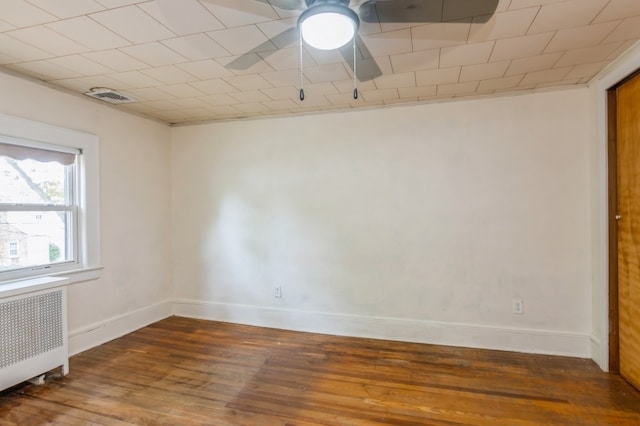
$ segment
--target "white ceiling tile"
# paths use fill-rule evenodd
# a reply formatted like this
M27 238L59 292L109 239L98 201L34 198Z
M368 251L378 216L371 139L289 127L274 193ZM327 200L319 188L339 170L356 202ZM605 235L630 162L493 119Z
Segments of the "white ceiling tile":
M556 67L560 67L577 65L601 61L610 58L608 57L620 47L620 43L611 43L607 44L584 48L571 50L565 53L563 57L557 62Z
M126 46L131 44L128 41L109 30L100 24L84 16L68 19L47 24L46 26L51 29L78 43L86 46L94 50L103 50Z
M411 28L411 32L413 39L413 50L418 51L453 46L461 45L466 43L470 33L471 24L467 22L455 22L451 23L443 23L427 24Z
M206 33L212 38L233 55L241 55L250 52L257 52L271 50L276 50L276 46L269 42L266 36L253 24L248 26L240 27L210 32Z
M171 100L178 105L183 108L206 108L210 105L200 99L193 97L178 97ZM173 88L177 86L164 86L163 90L169 87ZM180 91L179 94L181 95L187 93ZM200 94L199 96L204 96L204 94Z
M76 72L49 62L45 59L40 61L26 62L18 64L8 65L7 68L14 70L41 80L47 81L77 77L81 76Z
M325 50L315 49L309 46L305 46L304 51L311 57L315 64L320 65L336 63L340 63L344 61L344 58L340 50Z
M272 110L276 111L289 110L293 110L297 108L297 104L293 100L289 99L284 99L282 100L275 100L271 101L263 102L263 104Z
M259 54L252 53L239 56L234 56L222 58L217 58L214 60L237 75L243 75L254 74L273 71L273 68L258 55Z
M234 93L230 94L233 98L239 102L247 104L258 103L264 101L268 101L273 100L262 92L258 90L254 90L252 91L246 91Z
M519 58L537 55L543 52L543 51L548 44L555 33L553 32L552 32L498 40L495 42L495 46L491 55L491 61L499 61L509 59Z
M604 43L620 42L623 41L640 38L640 17L635 17L623 20L621 24L612 31L603 42Z
M324 82L326 83L321 83L305 84L305 92L309 91L308 92L313 95L321 95L334 94L338 93L338 91L333 83L329 82Z
M288 48L270 52L264 52L257 54L265 59L263 60L268 63L274 70L284 70L299 69L300 65L300 52L299 48ZM312 58L303 49L303 64L309 65L313 65L315 64Z
M27 0L32 4L45 11L62 19L65 19L104 10L105 7L92 0Z
M144 43L159 40L173 38L177 35L171 31L136 6L129 6L95 13L88 16L132 43Z
M516 88L520 83L525 75L514 75L514 76L499 78L482 80L478 87L478 91L488 91L503 90L507 89Z
M142 44L120 48L119 50L135 58L140 60L149 65L154 66L162 66L187 62L187 59L157 41L150 43Z
M326 98L334 105L349 105L354 102L353 96L352 93L340 93L338 94L326 95Z
M292 86L287 87L281 87L269 88L261 89L261 91L274 100L291 99L298 98L299 94L299 88Z
M226 94L218 94L214 95L210 95L204 96L198 98L210 105L214 106L218 106L233 105L239 103L237 100Z
M134 89L158 86L161 84L159 81L152 78L138 71L126 71L128 72L115 73L109 74L109 77L113 78L121 83L120 87L127 89Z
M203 96L205 95L205 93L188 84L181 83L183 84L166 85L161 88L161 90L177 98L187 98Z
M433 96L437 94L437 85L430 85L428 86L421 86L415 87L399 88L398 91L401 98L419 98L424 97Z
M214 60L207 59L202 61L193 62L189 62L181 64L176 64L179 68L189 73L202 80L208 80L221 77L234 76L234 73L224 67Z
M43 26L35 26L33 27L25 28L11 31L4 33L19 40L46 51L59 56L85 52L90 49L74 41L69 39L54 31Z
M262 76L258 75L247 75L245 76L239 76L225 77L223 80L234 87L241 91L250 90L255 90L272 87L271 83L265 80Z
M421 71L416 71L416 80L417 86L427 86L451 83L455 83L459 81L461 71L461 67L453 67L451 68L442 68L433 70Z
M413 48L411 41L411 33L409 29L376 34L367 35L362 37L364 43L374 58L377 57L390 55L394 55L411 52Z
M151 101L142 103L140 104L148 106L151 110L176 110L181 109L179 105L169 100L158 100L156 101Z
M542 6L531 27L528 33L537 33L561 29L588 25L602 10L609 0L570 0L565 2L546 4Z
M273 86L276 87L289 86L293 84L299 84L301 79L301 75L300 70L286 70L282 71L272 71L259 74ZM307 81L306 77L304 81Z
M331 82L336 88L340 93L347 93L352 94L354 87L354 82L352 78L345 80L336 80ZM359 81L357 83L357 87L361 90L370 90L372 91L377 89L374 80L370 80L365 82Z
M148 67L148 65L118 50L112 49L113 50L108 50L89 52L82 55L89 59L119 72L129 71L146 68Z
M488 42L476 43L453 47L443 48L441 49L440 62L440 67L444 68L462 65L469 65L489 62L488 61L494 46L493 40Z
M438 49L433 49L431 50L426 50L407 53L398 55L394 55L390 57L393 71L397 73L433 69L437 68L439 64L440 50Z
M235 108L247 114L263 113L271 110L262 103L257 102L255 103L245 103L234 105Z
M368 102L383 101L393 99L399 99L399 94L397 89L391 88L393 89L364 90L360 90L361 95L364 100Z
M580 65L575 66L565 77L565 79L582 78L586 77L590 78L593 77L601 71L605 67L608 65L609 61L602 61L593 63Z
M113 73L114 70L91 60L81 55L71 55L49 59L48 62L74 71L79 74L85 76L99 75Z
M512 61L505 75L508 76L521 75L530 72L547 70L553 68L554 66L562 56L563 52L552 53L516 59Z
M587 47L598 44L614 30L620 21L605 22L605 23L567 29L559 30L552 39L546 48L544 52L550 52Z
M190 85L207 94L216 94L236 92L239 90L220 79L216 78L207 80L194 82L189 83Z
M110 78L110 77L103 75L97 76L89 76L85 77L61 80L58 80L53 83L68 87L81 93L88 91L92 88L99 87L105 87L117 90L119 89L119 82Z
M375 85L379 89L401 88L412 87L416 87L416 77L414 72L409 72L400 74L384 75L379 77L374 80Z
M48 22L55 21L57 18L41 9L23 0L2 0L2 9L1 14L2 20L7 22L17 27L27 27L37 25Z
M571 71L572 67L563 67L549 70L533 72L527 73L521 82L520 85L538 84L541 83L554 81L561 80Z
M183 83L192 82L197 80L197 78L190 74L180 69L173 65L152 68L143 70L141 72L165 84L176 84Z
M499 62L496 62L474 65L463 66L461 72L459 82L465 82L492 79L503 77L511 61L503 61Z
M557 3L567 1L565 0L511 0L510 2L509 9L512 10L532 7L536 6L537 7L541 5Z
M219 0L214 3L205 1L203 4L207 8L228 28L237 27L273 20L276 20L280 18L271 5L265 3L254 1ZM183 0L186 1L194 1L192 0Z
M0 54L0 65L12 64L20 62L18 59L8 55L1 53Z
M198 61L218 57L223 57L230 56L229 52L205 34L195 34L162 41L163 44L192 61Z
M494 14L489 21L482 23L472 23L469 38L469 42L475 42L520 36L526 33L538 12L538 8L528 8Z
M238 116L239 112L234 106L213 106L208 109L215 115L219 115L223 118L228 117Z
M186 35L206 32L225 28L226 27L207 10L200 2L193 0L156 0L140 4L139 7L152 17L164 25L178 35Z
M0 51L5 54L15 58L21 61L27 61L45 59L54 56L54 55L41 49L39 49L31 45L4 34L0 34Z
M138 100L145 101L164 100L173 98L171 97L173 96L156 88L143 88L141 89L128 89L128 93L129 93Z
M597 17L594 21L595 23L615 20L627 18L636 15L640 15L640 2L637 0L611 0Z
M477 81L475 82L456 83L448 84L444 84L438 85L437 90L437 95L464 95L473 94L477 89L479 82Z
M107 8L116 8L120 7L134 4L139 3L142 1L140 0L96 0L97 2L101 4Z
M0 33L3 32L15 29L17 27L1 19L0 20Z
M256 24L260 31L264 33L266 37L270 39L278 48L295 47L299 47L300 44L299 33L297 29L297 20L293 18L283 19L274 21L270 21Z
M305 77L309 79L312 83L318 83L331 81L348 79L350 75L347 72L343 64L328 64L315 67L305 67L304 72Z

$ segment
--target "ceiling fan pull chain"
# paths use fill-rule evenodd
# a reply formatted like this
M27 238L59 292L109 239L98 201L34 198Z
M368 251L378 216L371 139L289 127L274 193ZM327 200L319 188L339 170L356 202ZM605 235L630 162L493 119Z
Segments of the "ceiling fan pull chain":
M354 85L353 98L357 100L358 98L357 77L357 64L356 43L356 38L354 35L353 42L353 59L354 81Z
M300 86L299 97L300 101L304 101L305 97L304 90L304 85L303 64L303 43L302 32L300 31L299 41L300 43Z

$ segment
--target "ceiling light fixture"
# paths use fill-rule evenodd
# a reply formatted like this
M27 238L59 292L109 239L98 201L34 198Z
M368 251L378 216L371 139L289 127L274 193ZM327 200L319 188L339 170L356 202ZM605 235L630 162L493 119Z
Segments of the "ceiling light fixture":
M360 21L358 16L353 10L348 7L349 0L318 0L314 2L307 1L307 3L312 3L300 16L298 20L299 31L303 40L312 47L323 50L331 50L339 48L345 45L353 39L359 27Z

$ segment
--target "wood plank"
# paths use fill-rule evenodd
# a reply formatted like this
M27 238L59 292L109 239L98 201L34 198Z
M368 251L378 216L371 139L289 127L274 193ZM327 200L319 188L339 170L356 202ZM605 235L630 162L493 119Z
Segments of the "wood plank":
M321 335L173 317L71 358L71 373L65 377L53 373L44 386L25 385L0 395L0 425L81 424L116 425L374 425L511 425L569 424L640 425L640 394L618 376L602 372L589 360Z
M621 217L618 224L618 306L619 366L620 374L640 390L640 319L640 77L636 76L622 85L617 90L617 157L618 183L617 187L618 213Z

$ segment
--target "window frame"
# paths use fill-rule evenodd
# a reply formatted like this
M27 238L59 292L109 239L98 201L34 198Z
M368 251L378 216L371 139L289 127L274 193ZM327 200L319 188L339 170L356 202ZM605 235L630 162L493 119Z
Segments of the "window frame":
M75 261L49 264L42 268L36 267L0 272L0 285L18 280L47 276L66 276L71 278L71 283L97 278L101 269L100 254L99 210L99 165L98 150L99 140L97 136L79 131L12 116L0 113L0 142L37 147L77 150L82 155L77 155L74 186L77 210L75 217L77 234L74 238Z

